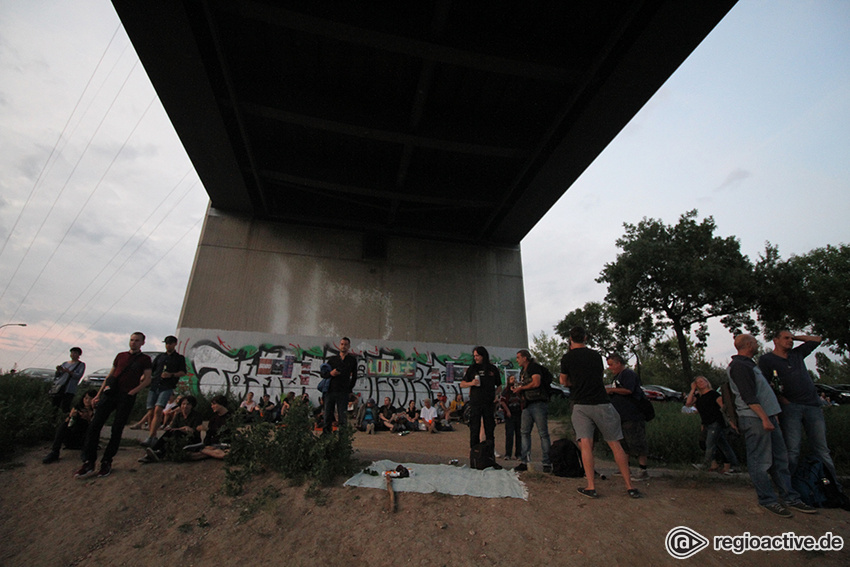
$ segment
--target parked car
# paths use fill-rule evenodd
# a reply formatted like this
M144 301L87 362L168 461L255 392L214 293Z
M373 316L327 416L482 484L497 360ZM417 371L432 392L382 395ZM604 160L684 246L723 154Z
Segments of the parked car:
M657 401L662 402L666 400L665 395L661 392L656 390L650 389L644 385L642 388L647 399L651 401Z
M570 398L570 388L564 386L554 381L551 385L551 398Z
M99 387L104 381L108 375L111 368L102 368L84 377L81 381L81 385L87 385ZM163 353L160 351L151 351L153 352L143 351L145 355L146 353L153 361L159 354Z
M658 392L662 393L666 401L678 401L680 402L684 400L684 396L683 393L667 387L658 385L644 385L644 388L652 390Z
M845 391L839 387L843 386L845 385L829 385L816 383L815 386L819 394L823 392L830 401L839 404L850 404L850 391Z
M103 368L91 373L90 373L83 378L80 383L82 385L88 385L95 386L99 387L104 381L110 372L111 368Z
M56 375L56 369L36 368L27 368L18 372L19 375L25 375L36 379L40 379L52 383Z

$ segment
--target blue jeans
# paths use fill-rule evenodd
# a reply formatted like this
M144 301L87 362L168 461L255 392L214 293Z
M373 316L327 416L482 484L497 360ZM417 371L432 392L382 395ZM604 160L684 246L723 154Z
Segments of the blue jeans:
M796 470L800 455L803 428L805 430L809 448L812 454L821 459L838 484L836 470L826 442L826 431L823 410L820 406L812 406L793 403L782 405L782 412L779 417L788 455L789 471L792 476Z
M706 434L706 449L703 463L708 468L715 456L716 449L721 450L727 462L733 467L739 466L738 460L726 436L726 428L724 423L720 422L716 422L705 426Z
M542 462L545 467L551 465L549 454L551 444L548 429L548 404L544 402L538 402L527 405L523 410L521 418L521 429L522 447L521 462L526 464L529 462L531 450L531 434L532 428L536 423L541 442L542 452Z
M775 416L769 418L774 427L773 431L765 431L761 421L758 417L739 416L739 429L744 434L747 454L747 467L758 496L759 505L769 505L778 502L777 495L771 484L771 478L779 490L779 496L787 503L794 503L800 501L800 495L791 488L791 479L788 469L787 451L781 429Z

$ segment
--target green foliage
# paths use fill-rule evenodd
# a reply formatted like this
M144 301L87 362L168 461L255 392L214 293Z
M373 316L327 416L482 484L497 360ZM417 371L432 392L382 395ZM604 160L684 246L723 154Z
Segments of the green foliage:
M787 260L781 260L777 247L768 244L764 254L756 266L756 276L760 286L757 311L765 332L765 336L769 338L775 330L783 328L798 329L811 329L811 334L820 335L834 352L840 354L850 354L850 288L847 284L850 279L850 246L842 244L815 249L803 255L791 257Z
M637 354L661 334L661 329L655 326L650 316L644 315L623 323L615 321L613 315L614 311L608 303L588 302L581 308L571 311L555 327L556 334L568 344L570 330L577 326L583 327L588 333L588 345L604 354L619 353L626 357L630 354Z
M52 438L56 424L56 412L47 395L50 385L46 382L19 375L9 374L0 377L0 458L9 457L17 447L33 445Z
M281 495L280 491L277 487L269 485L263 488L260 493L255 496L241 512L237 523L244 523L251 519L257 512L269 505L271 501L278 499Z
M298 484L308 478L320 484L329 484L339 475L352 473L354 466L352 443L353 430L349 427L343 427L336 433L328 433L318 436L314 433L310 406L296 399L279 426L268 423L258 423L243 427L234 432L230 451L225 461L226 465L225 491L230 495L239 494L252 474L267 470L279 473Z
M691 381L687 380L682 370L681 355L677 340L672 336L665 339L655 342L652 349L641 353L641 360L640 375L643 384L656 384L669 387L686 393L690 387ZM704 355L705 349L693 343L691 339L687 338L689 360L695 376L705 376L715 388L727 380L725 368L713 365L710 361L705 360Z
M845 356L839 361L835 361L831 359L825 354L820 351L815 353L816 364L819 376L818 382L826 384L850 384L850 358Z
M675 226L668 226L659 220L645 218L636 225L625 223L626 234L616 242L622 250L615 262L606 264L598 280L608 284L607 302L610 306L612 319L622 325L646 324L649 317L659 329L672 327L679 343L683 372L689 383L693 377L686 338L693 331L698 345L704 345L708 335L707 322L710 318L721 317L721 322L730 329L737 329L744 325L750 328L755 325L747 316L754 302L753 265L742 253L738 241L733 237L722 238L714 235L716 226L712 217L696 222L697 210L692 210L682 215Z
M563 355L566 351L566 345L555 336L550 337L543 331L538 335L533 335L530 351L537 362L547 367L552 372L553 376L557 377L560 371L560 361Z

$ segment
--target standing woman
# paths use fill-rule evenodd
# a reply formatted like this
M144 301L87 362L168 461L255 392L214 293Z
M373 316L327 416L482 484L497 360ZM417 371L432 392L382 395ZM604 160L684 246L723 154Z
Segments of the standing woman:
M468 403L470 407L469 419L470 437L470 448L474 448L480 441L480 432L482 420L484 425L484 436L486 441L495 443L494 431L495 427L495 402L501 391L501 375L499 371L489 360L489 354L486 348L482 346L476 346L473 351L474 364L468 368L463 380L460 384L460 388L470 388Z
M702 422L701 428L706 432L706 446L703 463L695 467L701 469L714 470L718 467L711 468L716 450L720 449L726 461L724 468L721 472L725 474L734 474L738 465L738 460L726 436L726 424L722 415L723 401L721 396L712 389L708 379L698 375L692 384L686 402L687 407L696 406Z

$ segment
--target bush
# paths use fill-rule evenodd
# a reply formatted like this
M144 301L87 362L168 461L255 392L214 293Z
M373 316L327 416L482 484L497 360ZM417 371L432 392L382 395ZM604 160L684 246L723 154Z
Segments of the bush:
M47 394L51 384L28 377L8 374L0 377L0 457L8 457L17 447L28 446L52 439L55 429L56 411Z
M288 411L281 424L257 423L243 427L234 432L229 453L226 458L226 477L225 492L231 495L238 495L251 475L268 470L279 473L297 484L309 479L318 484L330 484L338 475L349 474L354 470L353 450L351 445L353 430L348 426L341 428L338 433L316 436L313 430L312 413L308 405L296 400Z

